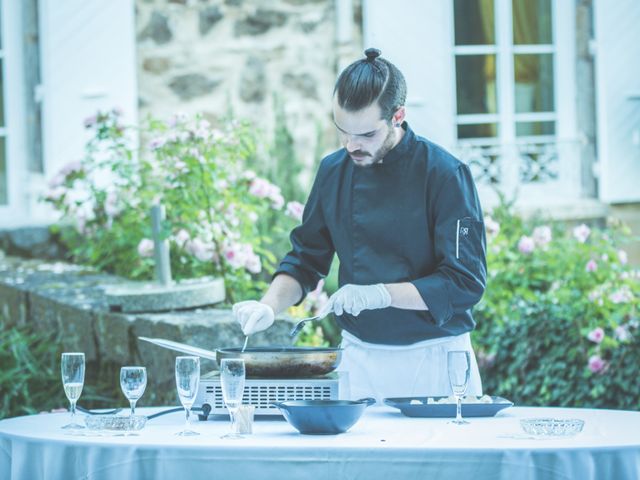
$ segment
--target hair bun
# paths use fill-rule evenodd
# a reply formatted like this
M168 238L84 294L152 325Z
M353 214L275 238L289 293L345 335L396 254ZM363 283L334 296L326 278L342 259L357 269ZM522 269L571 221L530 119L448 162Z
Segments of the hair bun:
M367 61L371 62L375 61L375 59L381 55L381 51L379 49L373 48L370 48L366 49L364 53L365 53Z

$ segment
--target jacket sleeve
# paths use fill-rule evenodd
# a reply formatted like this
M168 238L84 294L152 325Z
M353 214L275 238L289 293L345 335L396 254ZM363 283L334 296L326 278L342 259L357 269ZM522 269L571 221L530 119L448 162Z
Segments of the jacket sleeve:
M321 169L317 175L303 212L302 223L291 231L290 240L292 248L282 260L273 277L285 273L296 279L304 291L298 305L309 292L315 289L320 279L326 277L330 269L335 249L324 216L321 203L322 177Z
M454 174L443 183L430 209L433 220L434 244L437 266L436 270L431 274L412 281L422 297L436 325L444 326L454 314L461 313L469 309L480 301L486 286L486 242L482 211L471 173L467 165L460 164Z

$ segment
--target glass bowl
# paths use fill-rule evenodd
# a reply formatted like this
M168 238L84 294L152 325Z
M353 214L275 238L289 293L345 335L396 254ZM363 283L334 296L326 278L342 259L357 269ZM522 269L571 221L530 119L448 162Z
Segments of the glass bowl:
M88 429L93 430L125 431L140 431L145 425L147 420L146 416L139 415L127 416L105 415L89 415L85 417L85 423Z
M521 419L520 422L522 429L527 433L532 435L547 436L569 436L574 435L582 431L584 424L584 420L572 418L568 419L542 418L528 418L526 419Z

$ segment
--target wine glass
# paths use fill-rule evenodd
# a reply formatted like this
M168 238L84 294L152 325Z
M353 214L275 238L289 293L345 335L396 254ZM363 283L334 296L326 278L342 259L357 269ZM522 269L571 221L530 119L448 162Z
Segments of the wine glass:
M244 438L237 432L236 423L236 414L241 404L244 391L245 379L245 364L243 359L223 359L221 363L220 378L224 402L230 414L231 426L231 432L220 438Z
M120 385L123 393L130 402L130 416L135 415L135 405L137 401L143 394L146 388L147 382L147 375L145 367L135 366L126 366L121 368L120 375Z
M448 374L452 390L456 400L456 418L448 423L452 423L460 425L470 423L462 419L461 408L462 397L465 393L467 388L470 376L470 353L467 351L448 351L447 357Z
M199 435L199 433L189 429L189 418L190 410L195 400L198 390L200 375L200 361L199 357L191 356L177 356L175 364L175 373L177 389L180 400L186 412L186 420L184 429L175 435L188 436Z
M85 427L75 422L76 403L82 392L84 382L85 366L85 357L84 353L62 353L61 362L61 373L64 390L67 397L70 403L71 416L70 423L63 426L62 429L81 429Z

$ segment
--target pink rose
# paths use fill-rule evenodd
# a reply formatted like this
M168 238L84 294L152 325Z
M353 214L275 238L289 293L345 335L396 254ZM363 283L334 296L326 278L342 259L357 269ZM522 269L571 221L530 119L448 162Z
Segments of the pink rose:
M179 247L184 248L187 243L191 240L189 233L184 229L180 229L174 237L174 239L176 243Z
M587 334L587 338L591 341L598 344L601 343L604 338L605 334L603 329L599 327L597 327L591 331Z
M605 366L605 363L603 359L598 355L594 355L589 358L588 363L588 367L590 371L594 373L598 373L602 372Z
M261 261L259 256L252 252L247 257L247 259L245 263L245 267L249 272L253 274L257 274L261 272L262 268Z
M165 138L161 137L156 137L149 142L149 149L152 150L156 150L164 146L167 140Z
M609 295L609 298L612 303L617 304L623 303L627 303L633 300L633 294L627 285L615 291Z
M283 208L285 202L284 198L279 192L280 189L278 187L278 192L271 195L270 196L272 203L271 205L273 209L278 210L282 209L282 206Z
M299 222L301 222L304 209L304 205L302 203L295 201L291 201L287 203L286 208L285 214L289 216Z
M588 272L592 272L596 271L598 267L597 264L595 260L591 259L586 265L585 270Z
M223 250L223 254L226 261L232 268L236 269L241 268L245 266L247 257L246 254L246 249L243 244L232 242L234 243L228 243L224 246Z
M615 327L614 333L614 337L618 340L623 342L629 339L630 338L630 334L628 329L624 326L619 326Z
M581 243L585 243L589 236L591 231L589 227L585 224L581 224L573 229L573 235L577 240L577 241Z
M118 195L116 191L111 188L107 193L104 206L105 212L107 216L112 218L119 214L121 210L118 206Z
M59 173L62 177L66 177L70 175L72 173L81 172L82 170L82 163L79 161L73 161L66 164L60 169Z
M54 189L60 187L64 183L65 177L60 173L58 173L50 180L48 184L49 188Z
M526 236L523 235L520 239L518 243L518 249L521 253L525 254L529 254L533 252L535 248L535 243L533 239L533 238Z
M535 243L539 246L543 247L550 243L552 239L552 232L550 226L539 226L534 229L533 234L533 239Z
M199 260L203 262L206 262L214 260L216 255L215 250L215 246L211 243L207 243L202 240L198 238L196 238L186 243L185 249Z
M97 123L97 115L92 115L84 119L83 123L85 127L86 128L90 128Z
M258 198L265 198L269 196L271 189L271 184L266 180L257 176L251 183L249 189L249 193L254 196Z
M500 231L500 224L491 217L487 216L485 219L485 227L486 231L490 236L494 236L498 234Z
M64 187L60 186L52 189L46 194L46 198L53 201L57 201L61 199L66 193L67 191Z
M154 243L151 239L143 238L139 243L137 248L138 254L142 257L149 257L153 256L154 252Z
M308 294L305 300L305 304L308 310L311 310L315 315L323 311L329 300L327 293L323 290L325 282L322 278L318 283L315 289Z
M627 264L628 260L627 252L623 250L618 250L617 255L618 253L618 259L620 263L620 264L625 265Z
M177 160L174 164L175 169L179 172L181 173L185 173L189 172L189 169L187 163L181 160Z

